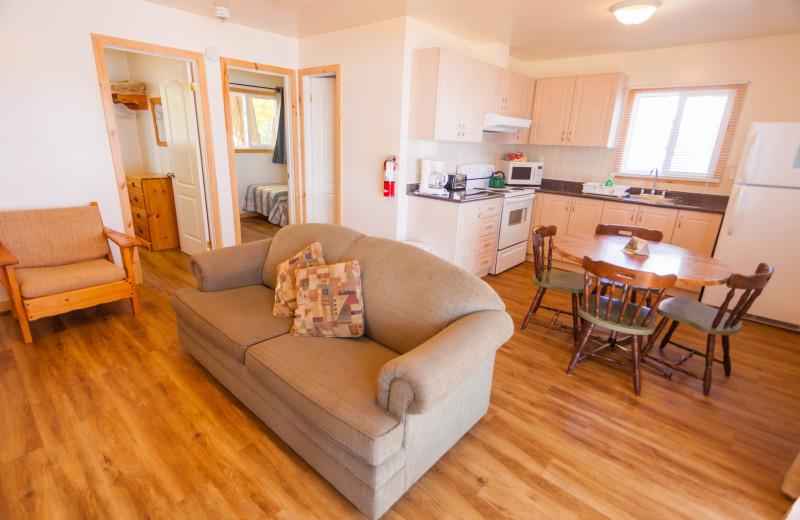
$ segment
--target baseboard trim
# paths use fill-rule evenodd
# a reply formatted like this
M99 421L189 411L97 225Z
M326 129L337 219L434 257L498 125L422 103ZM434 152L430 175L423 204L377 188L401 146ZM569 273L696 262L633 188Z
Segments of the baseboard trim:
M242 218L246 218L258 216L258 213L256 212L240 212L239 217Z

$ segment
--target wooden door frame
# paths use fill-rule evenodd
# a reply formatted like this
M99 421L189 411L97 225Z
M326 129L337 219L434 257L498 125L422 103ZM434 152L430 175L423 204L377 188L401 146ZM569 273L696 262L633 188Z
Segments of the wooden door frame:
M305 193L300 191L300 181L303 177L301 164L298 155L298 139L297 72L294 70L230 58L220 57L220 64L222 79L223 98L231 189L232 203L236 240L236 244L241 244L240 202L238 195L238 185L235 162L235 153L230 106L229 100L230 96L229 75L228 71L230 67L252 71L287 76L290 87L292 123L292 181L294 189L294 202L293 206L294 222L305 222L305 208L302 202L305 197ZM287 102L284 94L283 104ZM284 104L284 114L287 114Z
M335 205L335 224L341 224L342 216L342 203L341 162L341 73L339 64L300 69L298 72L299 94L300 100L299 104L300 110L299 116L301 127L300 150L301 156L305 159L306 146L305 139L306 135L305 122L305 110L303 90L304 79L308 76L316 76L328 74L334 74L336 92L334 122L334 174L337 187L337 195ZM306 178L304 174L301 180L303 192L303 221L305 221L307 200L306 195Z
M125 234L135 236L127 189L121 146L119 141L104 49L105 45L125 51L148 53L165 57L192 61L196 64L198 77L196 79L200 96L202 114L198 119L198 123L203 125L203 134L198 142L201 158L206 166L202 172L204 179L204 192L207 205L211 206L213 234L210 238L213 246L221 247L222 236L210 116L209 101L207 87L204 55L200 53L136 41L92 33L91 37L112 158L119 195ZM137 251L134 260L134 269L138 281L142 279Z

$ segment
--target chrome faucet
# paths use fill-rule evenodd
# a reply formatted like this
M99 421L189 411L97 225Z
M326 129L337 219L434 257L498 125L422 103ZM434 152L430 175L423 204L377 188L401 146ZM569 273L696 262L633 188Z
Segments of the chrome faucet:
M655 168L651 169L650 174L654 174L654 179L653 186L651 191L651 195L656 195L656 186L658 178L659 172L658 168Z

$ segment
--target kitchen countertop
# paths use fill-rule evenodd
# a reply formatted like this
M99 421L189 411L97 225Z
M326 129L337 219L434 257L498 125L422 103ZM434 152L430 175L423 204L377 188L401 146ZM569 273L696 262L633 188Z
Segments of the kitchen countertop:
M505 194L498 192L484 192L467 196L465 190L455 191L449 191L447 195L438 195L415 193L419 187L419 183L407 184L407 194L411 196L457 203L465 203L503 197Z
M667 190L667 199L675 200L675 203L664 203L639 200L623 197L608 196L582 193L582 182L547 179L543 179L541 188L536 193L543 193L570 196L574 196L618 202L697 211L724 214L728 201L728 196L714 195L674 191ZM635 187L629 189L630 194L648 193L650 190ZM660 188L656 193L661 193Z

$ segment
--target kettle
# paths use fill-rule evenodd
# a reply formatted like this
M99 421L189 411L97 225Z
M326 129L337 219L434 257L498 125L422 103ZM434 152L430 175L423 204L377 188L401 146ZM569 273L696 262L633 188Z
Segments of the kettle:
M500 188L505 187L505 176L504 172L500 171L495 171L489 181L489 187Z

